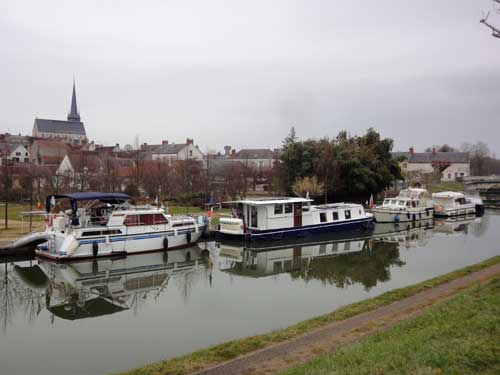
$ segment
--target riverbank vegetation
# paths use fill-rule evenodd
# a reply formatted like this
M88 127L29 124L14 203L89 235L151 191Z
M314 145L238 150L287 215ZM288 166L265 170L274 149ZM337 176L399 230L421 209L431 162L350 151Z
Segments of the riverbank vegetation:
M356 344L341 349L336 353L321 356L301 366L285 371L281 375L332 374L483 374L500 374L500 276L487 284L474 287L445 302L433 307L423 315L402 323L386 331L369 337Z
M281 342L291 339L317 328L333 322L343 320L358 314L364 313L420 292L495 264L500 263L500 255L480 263L410 286L385 293L377 297L369 299L343 307L331 313L299 323L284 329L261 335L231 341L224 343L180 357L156 363L132 370L122 375L181 375L200 370L237 357L244 354Z

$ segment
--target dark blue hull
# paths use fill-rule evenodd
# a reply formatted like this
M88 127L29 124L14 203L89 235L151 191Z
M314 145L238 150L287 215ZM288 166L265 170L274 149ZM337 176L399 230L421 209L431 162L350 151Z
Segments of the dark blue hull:
M265 230L252 230L246 233L239 235L221 233L220 231L216 231L216 239L222 239L244 241L277 240L295 238L301 238L324 234L373 229L374 225L374 221L372 217L362 219L349 221L329 223L325 223L300 227L295 227L279 229Z

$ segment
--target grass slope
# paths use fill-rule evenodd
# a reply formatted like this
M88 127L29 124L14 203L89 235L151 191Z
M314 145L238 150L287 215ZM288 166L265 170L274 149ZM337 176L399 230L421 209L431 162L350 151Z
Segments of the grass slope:
M237 357L250 352L273 344L291 339L312 330L333 322L345 319L361 313L369 311L415 294L421 291L458 278L500 262L500 255L478 264L410 286L385 293L377 297L369 299L343 307L331 313L299 323L284 329L265 334L227 342L180 357L155 363L123 373L129 375L181 375L200 370Z
M336 354L325 355L313 360L306 364L283 372L282 375L394 374L500 374L500 278L496 278L488 284L470 289L448 301L433 307L423 315L403 323L385 332L374 335L358 343L339 350Z

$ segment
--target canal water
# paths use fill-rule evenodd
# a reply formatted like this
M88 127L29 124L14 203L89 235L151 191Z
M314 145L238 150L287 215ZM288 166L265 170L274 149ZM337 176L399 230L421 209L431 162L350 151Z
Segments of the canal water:
M407 225L377 225L373 233L357 233L340 237L318 237L293 243L271 242L262 244L202 243L188 249L132 256L126 258L58 264L36 259L20 262L0 264L0 374L74 375L103 374L125 370L163 359L174 357L229 340L271 331L329 312L339 307L446 273L500 254L500 211L489 211L481 218L467 218L454 221L431 221Z

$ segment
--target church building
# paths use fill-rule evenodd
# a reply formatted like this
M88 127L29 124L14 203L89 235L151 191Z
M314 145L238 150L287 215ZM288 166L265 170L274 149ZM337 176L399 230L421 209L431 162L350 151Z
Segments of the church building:
M77 109L75 82L73 82L73 88L71 106L70 112L67 117L67 121L61 120L42 119L36 118L34 124L32 135L37 138L46 138L57 139L74 144L83 144L88 141L83 123Z

